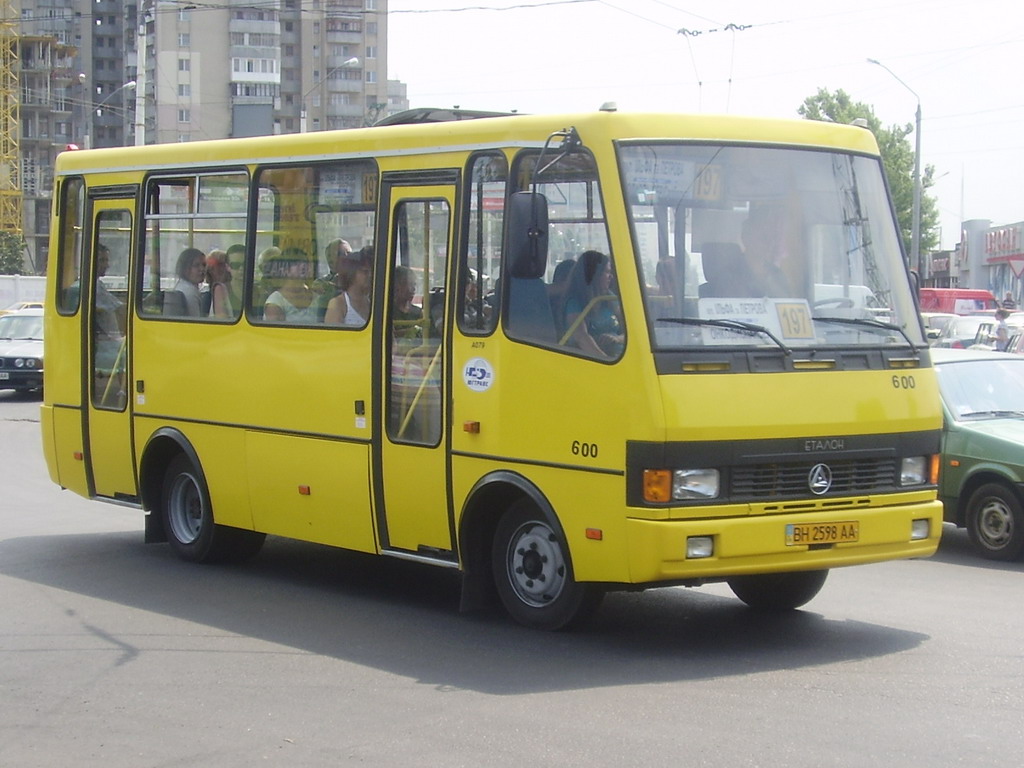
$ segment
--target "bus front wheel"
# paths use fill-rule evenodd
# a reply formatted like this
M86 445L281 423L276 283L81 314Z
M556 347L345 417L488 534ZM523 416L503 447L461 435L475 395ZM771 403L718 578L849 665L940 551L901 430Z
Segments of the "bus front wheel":
M513 619L528 627L547 630L565 629L579 624L591 615L600 604L604 593L595 585L578 583L574 579L566 545L561 536L530 501L522 500L511 506L498 523L492 547L492 566L495 585L504 606Z
M802 606L815 597L824 585L828 570L804 571L740 576L728 580L728 585L737 597L753 609L770 611L788 611Z
M255 555L262 545L265 536L256 532L217 525L214 520L209 494L203 475L187 456L179 454L169 464L164 479L162 495L162 520L168 542L177 556L186 561L203 562L241 561Z

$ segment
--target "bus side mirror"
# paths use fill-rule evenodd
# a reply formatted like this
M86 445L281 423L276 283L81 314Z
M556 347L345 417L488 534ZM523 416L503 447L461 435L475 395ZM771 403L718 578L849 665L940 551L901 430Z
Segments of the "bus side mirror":
M506 253L511 265L510 272L511 277L523 279L535 279L543 277L546 270L548 243L548 206L546 197L539 193L527 191L514 192L509 198L507 213L507 244Z

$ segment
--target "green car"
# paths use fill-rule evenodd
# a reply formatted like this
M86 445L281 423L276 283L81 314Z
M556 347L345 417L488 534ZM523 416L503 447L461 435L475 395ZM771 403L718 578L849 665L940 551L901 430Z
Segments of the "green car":
M944 428L939 486L939 496L944 505L944 519L966 529L976 551L984 557L997 560L1015 560L1024 550L1024 356L1004 353L950 349L931 349L931 356L937 373L944 411Z

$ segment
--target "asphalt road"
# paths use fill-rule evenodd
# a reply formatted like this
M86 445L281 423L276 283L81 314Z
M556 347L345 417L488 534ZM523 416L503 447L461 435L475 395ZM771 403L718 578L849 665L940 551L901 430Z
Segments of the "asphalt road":
M1024 761L1023 564L991 564L973 557L962 532L949 529L937 557L838 570L807 609L781 618L747 611L724 586L611 595L590 627L579 633L546 634L517 627L498 613L459 615L457 585L448 573L272 538L257 558L243 567L195 566L176 560L165 545L143 545L141 512L78 498L50 484L41 456L37 400L0 396L0 766L324 766L341 764L395 766L1014 766Z

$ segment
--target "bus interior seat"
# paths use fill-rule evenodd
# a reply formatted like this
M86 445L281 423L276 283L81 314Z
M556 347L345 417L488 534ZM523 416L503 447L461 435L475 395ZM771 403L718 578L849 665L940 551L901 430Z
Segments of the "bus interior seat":
M547 286L543 279L544 272L546 268L546 254L537 249L524 248L518 259L511 265L508 294L508 329L515 337L538 341L549 344L555 344L557 340L556 328Z
M509 284L509 301L508 324L510 330L517 337L540 341L553 344L557 341L554 318L552 313L546 285L541 278L523 278L511 277Z
M170 290L168 291L163 291L162 310L163 316L185 316L189 315L186 305L184 294L176 290Z

